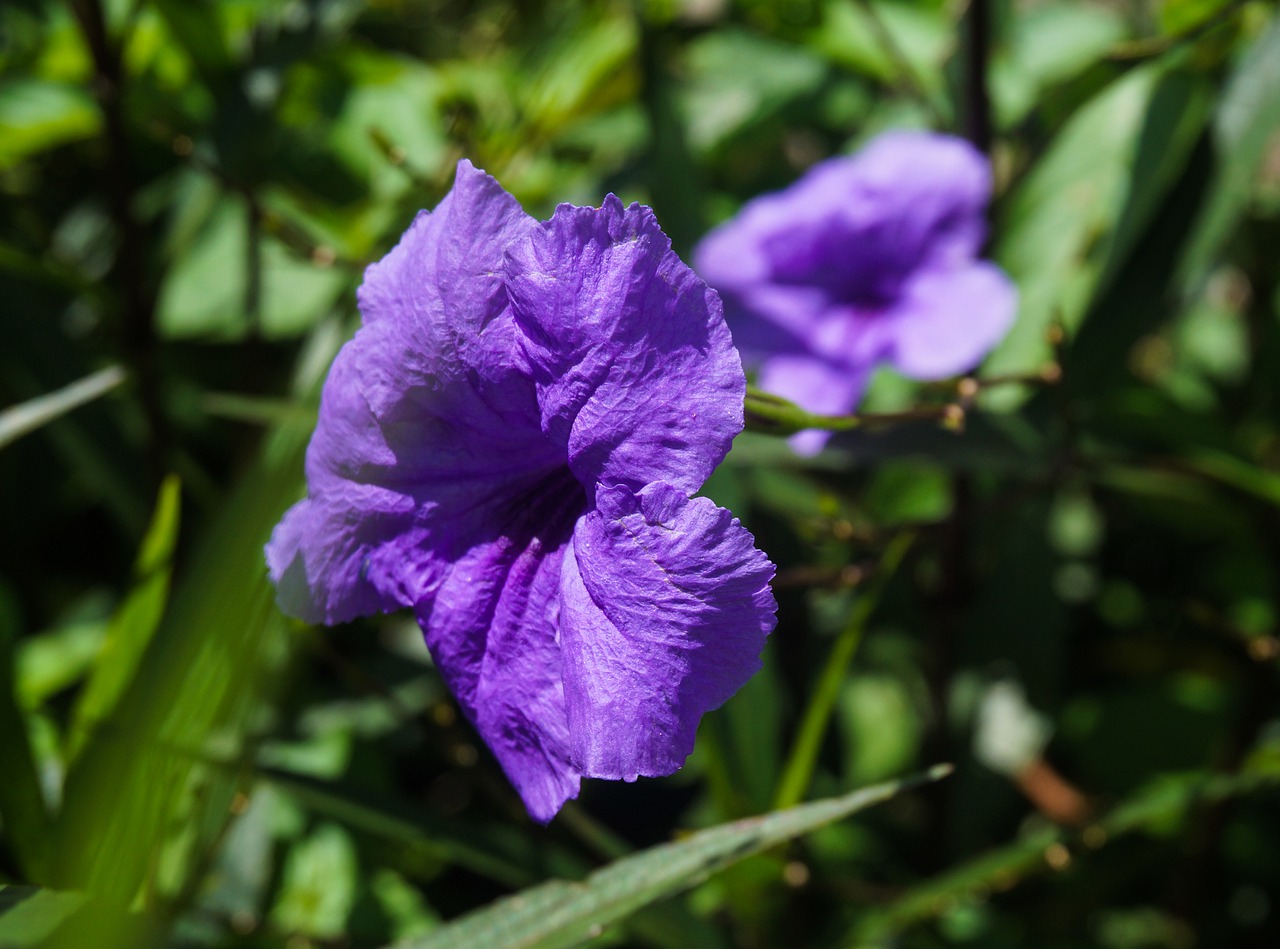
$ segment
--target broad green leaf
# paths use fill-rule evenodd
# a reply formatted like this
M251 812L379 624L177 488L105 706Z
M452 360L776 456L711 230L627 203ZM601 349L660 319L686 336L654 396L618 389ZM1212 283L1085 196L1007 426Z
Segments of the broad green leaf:
M1124 21L1118 12L1108 7L1071 3L1059 3L1051 5L1037 5L1011 18L1009 43L1006 48L998 50L992 62L990 76L991 94L998 124L1006 129L1024 119L1040 100L1045 90L1070 79L1096 63L1125 33Z
M227 44L226 31L219 15L218 5L210 0L153 0L152 4L164 20L178 46L189 55L201 76L210 87L215 87L233 67L233 60Z
M173 554L177 539L180 508L180 482L176 476L169 476L162 485L153 518L134 565L134 585L112 618L91 676L78 698L69 734L68 759L73 759L97 723L106 718L133 677L145 651L160 623L168 597Z
M0 171L49 149L70 142L93 137L99 133L101 122L100 111L84 87L32 78L15 78L0 83Z
M577 945L600 935L606 927L641 907L687 887L751 855L889 799L905 789L944 777L951 769L941 765L921 776L871 787L842 796L715 827L620 860L596 872L580 883L553 881L504 898L420 939L398 944L398 949L443 949L460 946L483 946L487 949L552 949Z
M331 939L343 936L356 894L359 867L354 845L349 834L336 824L323 823L308 836L291 847L286 860L280 893L270 915L273 923L283 931L321 939Z
M524 91L523 118L529 134L550 138L566 127L631 95L638 81L632 68L637 42L634 20L629 17L607 17L562 37L545 51L540 68L534 70Z
M0 885L0 946L4 949L22 949L46 946L50 936L84 904L84 896L80 894L42 889L36 887Z
M687 52L690 81L683 90L683 106L688 118L688 133L691 146L698 152L706 152L732 140L737 131L763 120L800 96L814 93L830 70L819 58L792 45L769 40L745 31L720 30L689 45Z
M905 683L897 676L878 674L861 674L848 679L840 695L837 721L844 740L847 781L880 781L910 766L916 757L924 730L922 718Z
M272 236L260 235L258 265L259 283L258 292L259 324L254 327L249 309L250 251L248 211L241 200L223 196L191 238L182 235L175 239L176 261L164 278L157 310L157 326L162 335L177 339L196 337L233 341L255 331L269 338L296 336L317 323L327 313L347 280L341 272L298 259ZM193 228L186 216L178 224L184 231ZM197 192L192 203L203 205L206 198Z
M1195 29L1221 13L1231 6L1239 4L1233 0L1166 0L1158 6L1159 26L1166 35L1176 35Z
M121 384L126 378L125 370L118 366L110 366L65 387L0 411L0 449L24 435L107 393Z
M1046 332L1055 321L1071 333L1080 326L1098 289L1113 277L1184 167L1207 115L1207 95L1203 85L1158 63L1136 70L1111 84L1074 115L1010 197L999 227L993 254L1019 287L1020 301L1017 323L984 364L990 374L1033 372L1052 356ZM991 392L983 402L992 406L1013 404L1023 395L1014 386Z
M1180 268L1180 290L1189 295L1200 286L1256 194L1259 171L1280 129L1280 20L1275 20L1246 53L1232 74L1219 99L1213 123L1214 142L1217 155L1217 170L1211 189L1193 229Z
M943 65L955 47L957 33L945 9L929 9L922 5L888 0L829 0L823 6L823 21L811 40L811 45L839 65L890 84L923 89L931 98L940 99L944 88Z
M348 82L341 111L335 119L328 141L332 149L351 167L366 177L372 194L395 196L407 191L412 181L403 169L395 167L375 144L375 135L386 136L393 147L403 150L405 167L432 171L444 163L447 143L441 130L444 125L437 102L440 83L434 70L426 64L403 57L374 54L358 47L345 51L341 60ZM427 203L424 196L419 203Z
M16 692L20 706L28 710L36 709L52 696L82 679L93 666L105 636L108 622L91 620L73 621L59 627L21 640L16 655Z
M1099 279L1099 290L1104 289L1115 278L1186 166L1187 162L1209 119L1214 100L1214 87L1202 77L1191 72L1174 70L1161 77L1153 91L1134 157L1126 200L1113 232L1102 248L1105 258L1104 272Z

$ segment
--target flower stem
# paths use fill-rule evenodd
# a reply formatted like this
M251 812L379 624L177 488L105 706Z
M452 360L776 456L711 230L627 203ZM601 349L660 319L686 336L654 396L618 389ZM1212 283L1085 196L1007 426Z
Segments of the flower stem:
M937 406L925 406L892 413L865 413L833 416L813 414L780 397L749 387L745 401L746 429L761 433L786 436L808 429L819 429L829 431L845 431L922 420L936 420L948 427L959 429L963 424L964 410L961 405L953 403Z
M888 545L872 580L854 602L847 623L839 635L826 662L800 724L790 756L783 769L775 796L774 807L778 809L794 806L803 799L810 786L826 731L849 667L860 644L867 624L881 597L915 539L915 535L910 532L897 535Z

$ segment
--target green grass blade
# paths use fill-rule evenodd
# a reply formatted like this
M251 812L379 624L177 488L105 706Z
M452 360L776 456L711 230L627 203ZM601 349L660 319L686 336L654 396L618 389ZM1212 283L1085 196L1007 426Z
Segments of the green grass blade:
M163 484L152 521L141 547L134 568L135 585L113 616L94 669L78 700L69 735L68 758L73 759L96 722L106 718L133 676L161 620L168 597L173 553L177 541L180 507L180 481L171 475Z
M29 433L81 406L105 394L120 385L127 378L124 369L118 366L111 366L57 390L0 411L0 449Z
M304 430L289 430L286 449L246 473L176 590L167 613L115 708L92 732L68 774L63 812L57 824L56 881L129 906L141 892L150 906L185 900L230 818L230 802L248 774L254 727L292 649L288 623L276 608L261 549L286 505L299 494L299 469Z
M810 785L827 728L849 669L866 627L885 588L897 570L914 540L914 534L902 534L893 540L882 557L874 581L856 598L846 624L833 647L804 714L791 754L783 770L775 799L775 808L789 807L802 800Z
M847 795L712 828L672 843L654 847L598 870L582 882L552 881L496 902L420 939L401 943L396 949L442 949L459 946L483 946L489 949L554 949L576 945L598 936L609 925L644 906L687 887L751 855L889 799L903 790L948 775L950 766L939 766L920 776L870 787Z
M0 820L3 824L3 834L28 880L42 881L50 828L49 818L28 736L26 719L17 702L13 661L14 642L4 627L0 627Z

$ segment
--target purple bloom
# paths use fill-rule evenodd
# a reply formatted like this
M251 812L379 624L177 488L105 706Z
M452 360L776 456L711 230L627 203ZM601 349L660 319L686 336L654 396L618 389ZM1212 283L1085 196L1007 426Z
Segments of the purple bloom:
M724 296L739 347L758 363L760 387L821 414L853 411L876 364L887 363L914 379L942 378L971 369L1010 327L1016 310L1016 291L996 266L976 259L985 238L984 214L992 187L986 158L961 139L932 133L896 132L880 136L856 156L833 158L817 165L788 189L750 201L738 216L709 234L694 253L697 270ZM797 448L818 450L826 436L803 432Z
M676 257L649 209L608 197L600 209L561 205L549 222L537 222L493 179L462 161L452 190L432 213L421 212L394 250L368 269L358 295L364 325L338 354L324 387L318 423L307 454L308 497L285 514L266 549L282 609L312 622L336 623L367 614L411 606L446 682L537 820L547 822L587 777L631 780L672 773L690 753L701 714L724 703L759 667L763 641L773 627L772 566L737 519L705 498L692 498L743 427L744 376L716 295Z

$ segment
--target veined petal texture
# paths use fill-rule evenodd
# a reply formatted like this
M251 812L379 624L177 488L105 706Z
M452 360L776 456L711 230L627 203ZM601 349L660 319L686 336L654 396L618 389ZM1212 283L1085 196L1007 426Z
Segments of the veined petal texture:
M624 483L635 489L659 479L695 492L727 453L733 438L743 428L744 375L716 294L675 255L650 209L637 205L626 207L611 194L600 209L560 205L554 216L512 247L505 267L513 314L526 338L525 345L537 384L544 431L567 451L570 467L585 486Z
M773 627L775 604L769 586L774 567L754 546L752 535L727 511L705 498L689 498L673 485L655 481L637 494L622 485L598 490L598 507L578 523L562 574L561 646L565 665L565 695L576 763L587 776L632 780L641 775L666 775L679 767L693 747L695 729L702 714L724 703L759 667L764 640Z
M462 161L453 190L432 213L420 213L395 249L368 270L358 297L365 324L338 355L325 384L317 427L307 454L308 496L285 515L265 551L282 609L311 621L333 623L380 611L412 607L441 675L537 821L547 822L579 790L580 778L667 774L683 765L701 714L725 701L756 670L763 641L773 624L772 567L737 520L704 499L690 499L741 431L745 380L716 295L677 258L649 210L609 197L600 210L562 205L550 222L536 223L493 179Z

